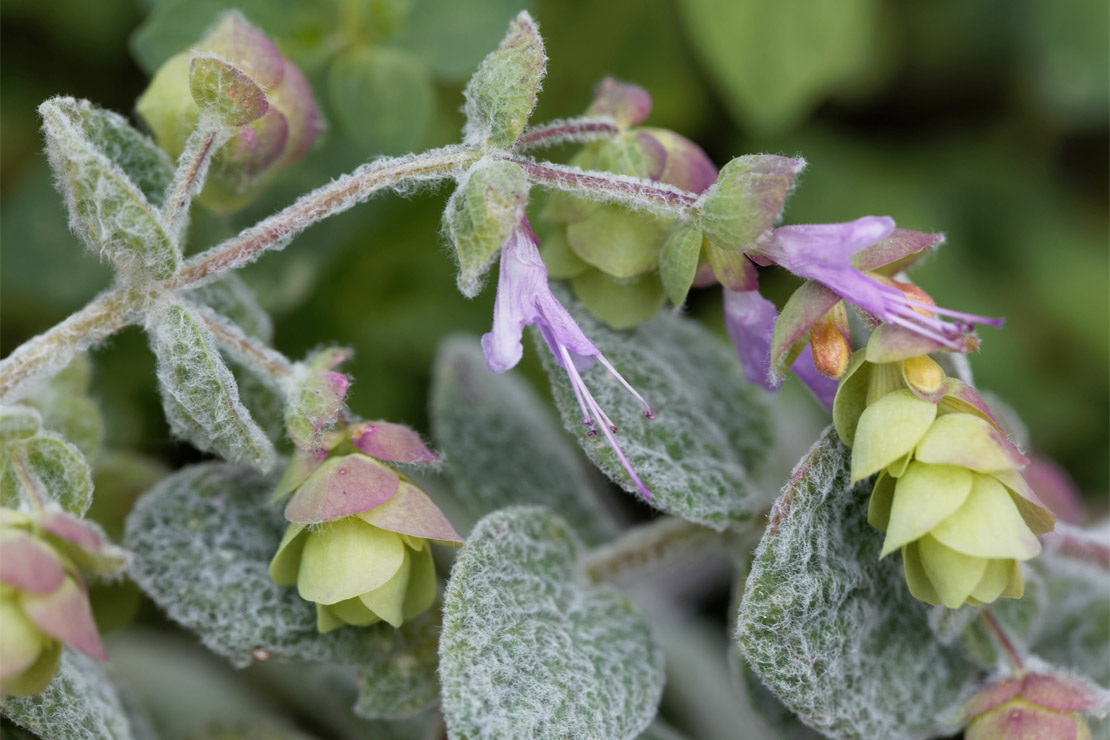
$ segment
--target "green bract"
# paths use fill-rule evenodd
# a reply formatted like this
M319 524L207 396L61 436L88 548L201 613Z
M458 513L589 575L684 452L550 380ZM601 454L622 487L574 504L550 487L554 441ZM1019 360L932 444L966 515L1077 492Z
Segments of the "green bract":
M843 378L834 406L834 421L842 440L852 445L852 481L878 474L868 510L868 522L886 533L880 558L901 548L906 579L912 595L931 604L957 608L964 603L984 604L1001 597L1020 598L1024 589L1019 561L1032 558L1042 549L1036 535L1052 530L1053 517L1017 472L1027 462L1007 437L973 388L947 376L928 356L920 355L877 364L858 356ZM865 356L881 355L891 346L890 337L876 332Z
M699 225L714 244L725 250L747 250L757 247L769 236L772 226L780 215L793 178L804 166L804 161L771 155L746 155L732 160L722 168L716 184L708 191L700 208Z
M537 25L526 11L522 11L511 24L498 49L488 55L471 78L464 92L466 103L464 109L467 118L464 134L468 143L503 148L512 145L523 131L534 107L541 82L545 73L546 56Z

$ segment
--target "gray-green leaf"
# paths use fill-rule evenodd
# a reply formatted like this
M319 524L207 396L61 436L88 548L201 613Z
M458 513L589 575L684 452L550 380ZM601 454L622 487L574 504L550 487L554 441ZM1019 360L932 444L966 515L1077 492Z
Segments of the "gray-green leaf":
M640 613L626 597L610 587L591 589L575 578L575 563L582 549L577 537L560 518L539 507L516 507L495 512L478 523L456 561L447 590L440 649L443 705L450 738L504 737L602 739L634 738L648 726L655 714L662 689L662 655Z
M0 448L0 503L7 508L24 508L25 503L37 507L48 502L56 503L69 513L80 516L88 509L92 494L91 471L84 457L78 448L58 436L48 432L41 432L29 438L5 440Z
M521 12L510 24L508 32L497 49L486 57L468 83L464 93L466 100L464 111L467 119L464 132L468 142L502 148L512 145L523 131L534 108L541 81L545 73L546 58L543 43L536 24L526 10Z
M287 524L279 511L264 506L276 481L252 471L225 464L207 463L185 468L165 479L141 498L127 520L125 540L136 556L130 576L171 618L197 633L206 647L243 667L262 651L274 659L326 661L357 666L362 687L356 709L367 716L399 716L409 714L433 703L439 690L435 675L438 614L430 612L397 630L383 623L364 628L345 627L323 635L317 633L315 606L301 599L294 588L276 586L269 576L269 564Z
M112 141L114 147L135 145L134 137L126 133L125 124L115 121L86 101L58 97L48 100L40 106L48 156L59 190L66 200L70 227L92 251L106 255L116 268L125 273L135 272L160 280L173 275L180 263L180 251L164 229L157 211L138 184L132 181L128 171L113 161L90 134L108 132L123 142ZM155 168L144 168L151 158L142 155L143 147L137 147L135 156L129 160L133 171L144 177L146 186L152 187L158 176ZM86 126L85 118L95 119Z
M153 312L148 329L152 348L158 361L158 375L164 410L174 433L205 451L212 451L229 460L267 469L274 463L274 451L270 441L254 422L240 399L234 378L220 356L210 332L195 313L181 304L169 304Z
M433 373L431 397L431 418L435 442L446 452L446 465L456 484L456 494L474 520L508 505L545 504L557 506L560 514L589 541L600 542L615 536L615 524L597 500L597 490L579 456L551 417L550 410L531 386L513 372L497 375L488 370L476 337L458 336L445 340L439 348Z
M739 612L738 645L751 667L782 702L808 724L832 738L916 738L943 733L954 718L958 704L974 686L977 671L960 643L941 645L928 625L929 606L910 596L898 557L879 558L882 535L865 522L870 483L850 484L850 453L830 427L799 465L771 513L769 525L755 556Z
M615 332L605 328L557 289L557 294L587 335L629 383L643 395L655 412L654 420L645 419L639 403L599 363L583 372L584 382L620 431L615 435L629 461L652 494L648 504L719 531L753 516L760 507L762 498L749 477L771 443L767 411L759 391L744 380L737 359L725 345L697 323L674 315L659 315L629 332ZM622 487L641 497L619 460L601 435L589 436L565 370L556 364L537 332L536 345L552 383L553 394L564 421L593 462Z
M34 696L4 699L3 714L19 725L27 728L42 738L63 738L67 740L132 740L134 735L119 692L101 663L78 652L64 648L58 672L44 691Z

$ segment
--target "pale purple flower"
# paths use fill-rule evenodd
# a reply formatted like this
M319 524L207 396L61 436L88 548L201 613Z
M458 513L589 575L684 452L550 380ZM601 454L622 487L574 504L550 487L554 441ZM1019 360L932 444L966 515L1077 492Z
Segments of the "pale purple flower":
M846 300L882 321L902 326L949 349L966 352L974 345L966 341L973 331L972 322L1000 326L1004 321L946 309L912 298L899 289L882 283L854 267L852 256L895 233L895 222L889 217L867 216L851 222L828 224L784 226L776 229L770 244L760 249L761 255L800 276L820 282ZM951 317L954 321L945 321L941 316Z
M633 481L646 498L651 495L634 470L613 435L617 428L592 396L581 375L581 371L591 366L596 358L644 407L645 416L650 419L654 416L647 402L616 370L600 351L586 336L563 305L555 298L548 285L546 268L537 249L539 242L526 219L522 219L502 247L492 331L482 337L481 344L490 370L496 373L504 372L516 365L522 357L522 335L525 325L536 324L557 363L566 370L571 386L582 412L583 423L592 428L588 434L597 435L595 421Z
M778 385L771 377L770 364L773 329L779 314L773 303L762 296L757 290L735 291L725 288L723 292L725 324L730 338L739 355L745 376L749 382L761 385L769 391L775 391ZM815 369L812 357L812 350L808 345L791 366L795 374L827 408L831 409L837 386L837 381L821 374Z

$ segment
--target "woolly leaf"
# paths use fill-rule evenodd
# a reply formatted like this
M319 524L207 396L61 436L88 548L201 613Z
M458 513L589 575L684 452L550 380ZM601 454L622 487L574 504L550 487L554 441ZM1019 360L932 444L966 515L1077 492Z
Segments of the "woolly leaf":
M91 472L87 462L78 448L56 435L45 431L29 438L5 440L0 448L0 503L7 508L25 508L20 504L30 504L36 508L44 503L53 502L72 514L80 516L88 509L92 494Z
M130 740L137 737L133 732L119 691L102 664L82 654L67 648L63 650L58 672L45 690L38 694L26 697L4 699L3 714L18 725L26 728L42 738L64 738L68 740L102 740L107 737L116 740Z
M267 469L273 464L274 451L269 440L254 422L240 399L234 378L217 351L212 335L194 312L180 304L169 304L153 312L148 329L152 348L158 362L158 376L164 409L173 431L202 450L214 452L229 460Z
M575 563L582 549L577 537L560 518L539 507L515 507L493 513L478 523L456 561L446 593L440 650L444 713L450 737L634 738L652 722L662 690L662 656L637 608L624 596L612 588L590 588L575 579Z
M494 162L473 168L449 200L443 218L445 230L454 246L459 267L457 282L460 292L469 297L474 297L482 289L482 279L494 257L521 220L527 202L529 187L526 174L520 166L510 162Z
M88 354L80 354L66 368L46 382L37 385L24 401L38 409L42 417L42 425L47 429L57 433L80 450L87 460L95 461L100 450L104 434L104 421L98 405L89 395L91 372L91 362Z
M583 378L600 406L620 429L616 436L633 467L652 493L650 505L720 531L734 522L748 520L761 506L762 497L749 476L762 459L771 442L767 411L757 388L746 383L731 350L695 322L671 315L659 315L629 332L619 333L607 329L556 288L557 293L584 331L621 374L650 403L657 417L647 420L638 402L599 363L583 372ZM618 459L601 435L589 436L565 371L553 361L549 351L537 332L536 345L552 383L553 393L565 424L589 456L608 476L637 497L641 497Z
M217 463L189 466L166 478L141 498L127 520L125 540L136 556L130 576L171 618L197 633L206 647L243 667L262 651L274 659L326 661L357 666L362 688L356 707L364 716L401 716L432 704L439 690L435 675L437 616L434 610L396 629L384 624L363 628L342 628L322 635L317 632L315 606L299 598L295 587L279 587L270 580L269 565L287 524L278 510L262 507L277 481L247 469Z
M523 131L534 108L541 81L545 73L546 56L537 25L526 11L522 11L510 24L508 31L497 50L490 53L482 62L466 86L464 111L466 115L465 135L468 142L496 147L507 147L514 143Z
M192 57L189 72L189 88L193 98L203 114L212 116L223 125L230 127L239 127L256 120L266 114L270 106L265 93L247 72L212 55L203 54Z
M898 557L879 559L882 534L868 525L865 518L870 482L850 485L850 453L830 427L801 462L772 510L769 526L756 552L739 611L737 642L749 665L784 704L808 724L831 738L912 738L942 734L976 675L962 645L943 645L935 639L928 622L929 607L913 598L907 589Z
M517 504L557 504L561 515L590 541L599 543L616 534L613 522L596 500L596 488L576 451L570 445L536 392L514 372L495 374L488 370L476 338L458 336L441 343L434 368L431 401L433 436L446 454L446 465L454 479L457 496L475 520L499 508Z
M39 107L47 143L47 153L59 190L66 200L70 227L92 251L106 255L117 269L125 273L136 272L157 279L165 279L172 275L180 264L180 255L177 247L163 228L160 215L139 186L120 165L114 162L87 134L107 127L131 144L134 138L121 133L122 126L110 128L107 117L86 101L58 97L47 101ZM141 168L142 156L136 156L131 160L133 172L146 174L144 185L152 187L155 170ZM97 120L86 127L83 121L91 115Z

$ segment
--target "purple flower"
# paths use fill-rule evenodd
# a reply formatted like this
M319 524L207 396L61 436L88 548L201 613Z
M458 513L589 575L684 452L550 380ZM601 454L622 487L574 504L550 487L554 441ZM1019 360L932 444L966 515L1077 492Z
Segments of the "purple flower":
M723 291L725 323L729 336L739 355L746 379L750 382L759 384L770 391L777 390L778 384L770 375L772 336L778 313L773 303L761 296L757 289L742 291L731 290L726 287ZM811 348L807 345L791 367L795 374L830 411L837 387L837 381L819 373L814 366Z
M869 216L845 223L787 226L776 229L770 244L760 249L760 255L800 276L817 281L878 320L901 326L946 348L965 353L975 347L972 323L1000 326L1003 320L968 314L938 307L925 300L919 291L899 289L892 279L865 273L867 249L895 235L895 224L892 218ZM893 262L888 250L880 250L884 254L875 256L878 263ZM945 321L941 316L951 317L954 321Z
M646 498L651 495L634 470L613 435L617 428L592 396L580 373L597 360L643 404L645 416L650 419L654 416L647 402L617 371L586 336L563 305L554 297L548 285L546 269L537 249L539 242L525 217L502 246L492 331L483 336L481 342L489 369L498 374L517 365L522 355L521 338L525 325L536 324L556 361L566 371L583 416L583 423L591 427L589 435L596 435L595 420L630 477Z

